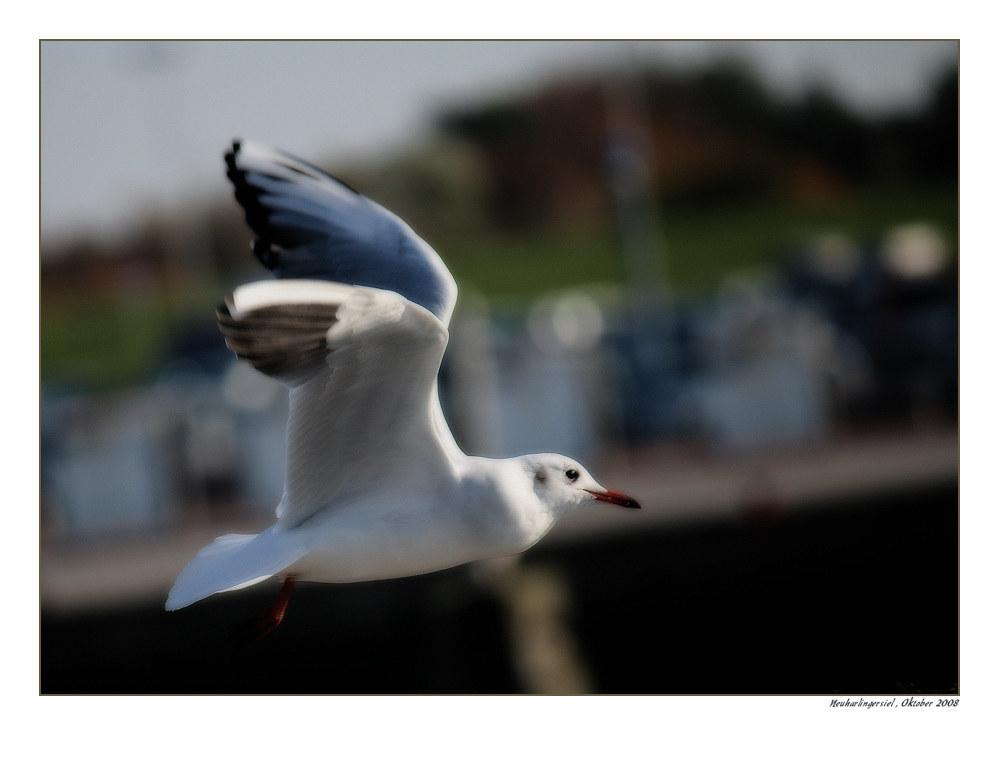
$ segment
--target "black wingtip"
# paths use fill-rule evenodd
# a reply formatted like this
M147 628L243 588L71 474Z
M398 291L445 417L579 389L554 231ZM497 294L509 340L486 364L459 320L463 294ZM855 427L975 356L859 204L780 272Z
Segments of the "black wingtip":
M274 270L279 264L278 257L279 251L275 249L273 245L266 241L261 239L254 239L251 244L251 249L253 253L264 266L269 269Z
M281 249L295 249L314 238L315 234L307 229L283 226L272 222L273 208L260 200L272 181L298 182L302 175L320 181L324 179L334 181L357 196L361 196L355 189L326 172L293 155L274 149L261 152L267 164L260 171L255 164L254 145L244 150L242 138L234 138L231 147L224 155L227 177L233 185L235 198L243 209L246 222L257 238L252 244L253 254L267 268L275 272L281 265Z
M234 141L232 149L227 151L223 156L226 166L226 174L230 181L237 183L241 182L238 178L240 177L238 168L236 167L235 156L239 149L238 141Z
M243 207L246 223L257 236L262 238L262 254L254 247L254 253L268 269L273 269L275 257L270 247L276 240L274 235L268 224L268 211L259 201L259 195L264 191L248 183L245 173L236 162L236 155L241 149L241 140L234 139L232 150L225 153L226 175L233 185L236 200Z

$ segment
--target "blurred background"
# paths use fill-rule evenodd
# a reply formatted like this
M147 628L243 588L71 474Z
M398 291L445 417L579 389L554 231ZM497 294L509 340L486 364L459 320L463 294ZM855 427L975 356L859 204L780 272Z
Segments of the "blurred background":
M671 693L724 694L942 693L958 691L958 45L956 41L41 42L40 481L41 692L46 693ZM249 251L250 234L225 178L222 154L235 136L258 140L310 160L400 215L437 249L459 282L460 295L440 382L445 411L465 452L498 457L550 449L579 458L602 483L642 501L641 512L594 508L561 522L534 550L510 561L481 563L413 579L297 588L284 624L259 644L236 650L227 637L235 623L269 603L276 582L213 598L169 615L162 605L175 576L200 547L223 532L254 532L269 524L282 491L287 403L283 389L235 360L215 326L214 306L234 285L266 276Z

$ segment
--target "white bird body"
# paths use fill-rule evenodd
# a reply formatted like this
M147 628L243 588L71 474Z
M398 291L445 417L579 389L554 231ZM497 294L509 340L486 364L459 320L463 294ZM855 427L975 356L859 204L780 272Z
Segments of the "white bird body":
M293 580L345 583L423 574L476 560L520 553L538 541L562 515L594 499L637 508L634 500L601 487L577 462L551 453L500 460L466 456L453 439L438 401L437 376L448 338L447 325L454 303L455 285L438 256L395 216L302 162L265 148L237 144L227 160L250 226L267 241L254 251L279 273L300 275L242 285L219 307L219 324L232 351L259 370L282 381L290 390L286 483L275 524L258 535L226 535L201 550L180 574L166 602L171 611L216 593L242 588L276 575ZM382 282L383 288L321 279L330 276ZM289 588L274 622L280 621ZM393 267L408 278L398 282Z
M536 543L553 525L556 517L525 489L518 490L510 484L527 478L505 468L520 468L515 461L496 461L470 457L456 477L416 493L407 489L405 501L397 500L389 489L352 504L335 504L299 526L284 532L300 532L308 552L286 569L303 581L354 582L422 574L476 560L518 554Z

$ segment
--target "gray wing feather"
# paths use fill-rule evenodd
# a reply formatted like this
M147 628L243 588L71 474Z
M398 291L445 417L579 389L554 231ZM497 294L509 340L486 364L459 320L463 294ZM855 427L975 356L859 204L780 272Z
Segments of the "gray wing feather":
M218 325L225 336L227 346L239 357L266 375L276 378L291 386L299 384L324 367L328 352L326 334L336 319L337 304L278 304L253 310L238 318L234 317L232 311L234 304L231 296L217 310Z

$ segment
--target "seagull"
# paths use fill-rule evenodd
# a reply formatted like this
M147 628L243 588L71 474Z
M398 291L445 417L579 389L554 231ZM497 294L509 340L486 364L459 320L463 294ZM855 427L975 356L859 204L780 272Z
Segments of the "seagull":
M438 254L400 218L316 167L265 145L237 140L225 155L228 176L253 234L252 251L276 278L240 285L218 306L217 319L227 345L240 359L289 388L286 477L274 524L259 534L225 534L201 550L181 572L166 601L166 610L178 610L217 593L241 589L275 576L283 580L275 603L248 622L253 636L264 636L280 623L296 581L347 583L424 574L478 560L519 554L539 541L560 517L592 501L639 509L635 499L603 487L576 461L557 454L531 454L503 460L464 455L449 429L438 398L437 377L448 339L448 324L457 298L457 285Z

